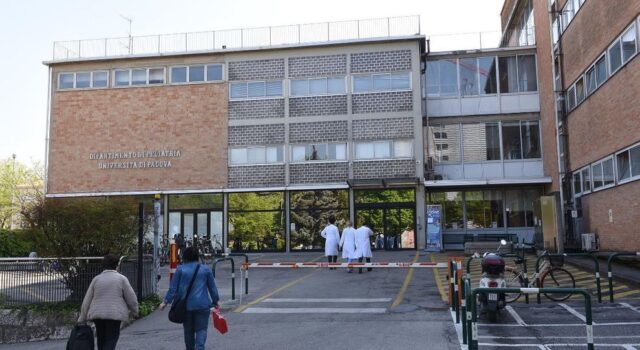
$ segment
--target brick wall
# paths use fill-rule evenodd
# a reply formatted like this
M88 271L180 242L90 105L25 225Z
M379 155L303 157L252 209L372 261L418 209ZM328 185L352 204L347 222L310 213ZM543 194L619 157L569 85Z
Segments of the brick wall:
M289 135L289 143L318 142L347 141L348 135L348 126L347 121L331 121L329 122L299 123L294 123L290 124Z
M284 59L268 59L264 60L259 60L235 62L228 62L228 81L241 80L255 80L278 79L284 78Z
M399 92L373 93L367 94L352 94L352 110L353 114L392 112L413 111L413 93L410 91L401 91Z
M171 86L52 92L51 126L48 171L48 194L62 193L217 188L225 187L227 178L227 84L216 83L191 85ZM180 158L157 157L130 159L91 160L89 154L93 152L143 152L156 150L181 150ZM156 168L98 169L98 163L122 162L171 161L171 168Z
M600 240L601 245L600 249L607 251L640 251L640 233L638 227L638 214L640 210L640 181L635 181L623 185L592 193L582 197L582 203L584 222L584 232L596 233ZM609 209L612 210L613 222L609 222Z
M368 53L355 53L351 55L351 73L359 73L382 72L407 70L411 70L411 50L398 50L396 51L370 52Z
M382 160L378 161L357 161L353 162L354 179L364 179L398 177L415 177L415 162L412 160Z
M259 165L255 166L243 166L229 167L229 188L244 188L269 187L284 186L285 175L284 174L284 165Z
M301 57L293 57L288 59L289 69L288 76L293 78L306 77L317 77L337 75L346 75L347 69L345 53L340 55L315 56Z
M229 127L229 146L261 145L276 144L284 144L284 124L269 124L267 125L235 126Z
M342 182L346 182L348 178L348 162L337 162L335 163L318 163L296 164L291 164L289 168L290 170L290 184L296 184L323 183Z
M284 103L284 99L264 99L262 100L230 101L229 102L229 119L232 120L252 119L269 118L283 118L285 112Z
M408 138L413 138L414 133L413 122L413 118L395 118L391 119L353 120L353 136L354 140L366 140Z
M319 96L303 97L289 98L289 112L291 117L311 116L334 115L342 115L347 114L347 95L333 95L331 96Z

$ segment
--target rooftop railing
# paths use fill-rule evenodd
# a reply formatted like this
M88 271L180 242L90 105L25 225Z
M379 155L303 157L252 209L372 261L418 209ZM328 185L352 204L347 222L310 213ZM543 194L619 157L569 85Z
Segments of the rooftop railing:
M534 28L530 28L531 35L518 37L512 34L520 34L517 32L509 32L505 34L510 40L505 43L502 42L503 38L503 33L499 31L477 32L469 33L449 34L433 35L428 37L430 52L436 52L465 50L488 49L503 47L530 46L535 45L535 37L533 33Z
M410 16L303 24L253 28L170 34L65 41L54 42L53 60L71 60L142 55L155 55L210 51L226 49L242 49L331 42L338 41L415 35L420 34L420 16Z

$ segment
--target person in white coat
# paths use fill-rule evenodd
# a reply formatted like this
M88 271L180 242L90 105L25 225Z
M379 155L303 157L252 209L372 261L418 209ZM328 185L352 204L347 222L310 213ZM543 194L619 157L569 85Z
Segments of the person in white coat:
M340 239L339 231L335 224L336 219L334 215L329 215L329 225L326 226L321 233L321 235L325 240L325 256L327 256L329 263L333 263L337 262L338 250L338 246ZM334 267L329 269L335 269Z
M342 258L347 259L347 263L351 263L352 261L356 259L355 252L356 249L355 244L355 236L356 230L352 226L351 221L347 220L340 239L340 247L342 250ZM352 273L354 269L349 268L347 273Z
M358 259L359 262L362 262L364 257L367 263L371 262L372 255L371 248L370 237L374 235L374 232L368 227L366 221L356 230L355 237L355 241L356 251L355 255ZM362 268L359 268L359 273L362 273ZM373 268L367 268L367 271L371 271Z

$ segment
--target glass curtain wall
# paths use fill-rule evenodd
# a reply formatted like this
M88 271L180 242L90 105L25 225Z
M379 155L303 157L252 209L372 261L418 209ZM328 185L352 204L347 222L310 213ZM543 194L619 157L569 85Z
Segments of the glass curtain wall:
M172 195L168 196L169 222L168 234L171 239L177 234L184 234L186 241L192 241L195 233L201 238L210 239L212 244L217 248L222 248L222 238L223 194L191 194L187 195Z
M336 218L336 225L341 231L344 227L345 221L349 219L349 192L346 190L312 190L308 191L296 191L290 193L290 250L318 250L323 249L325 240L320 235L320 233L328 223L329 216L334 215Z
M247 192L245 193L229 193L228 198L228 246L234 252L253 251L283 251L285 247L285 225L284 192Z
M374 248L381 249L412 249L416 247L415 240L415 192L413 189L399 190L391 190L359 190L354 192L355 200L356 226L359 226L366 222L376 235L372 242Z

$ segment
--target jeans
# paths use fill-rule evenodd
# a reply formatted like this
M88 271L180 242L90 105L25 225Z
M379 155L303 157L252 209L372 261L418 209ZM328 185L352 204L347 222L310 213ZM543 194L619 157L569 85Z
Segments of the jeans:
M183 324L185 345L187 350L191 350L195 349L200 350L204 350L207 336L208 324L209 322L210 308L197 310L187 311L187 316Z
M119 338L120 332L120 327L121 321L117 320L95 319L93 321L96 327L97 339L98 350L115 350Z

